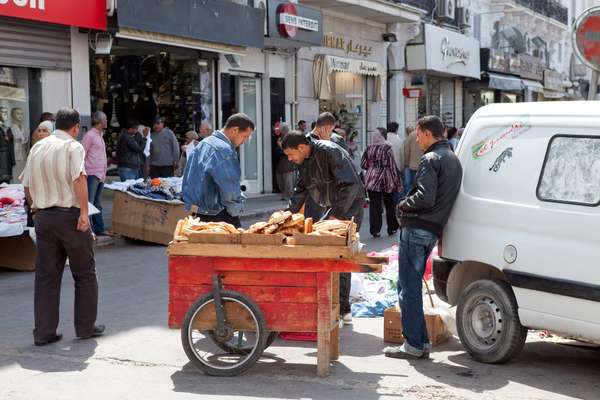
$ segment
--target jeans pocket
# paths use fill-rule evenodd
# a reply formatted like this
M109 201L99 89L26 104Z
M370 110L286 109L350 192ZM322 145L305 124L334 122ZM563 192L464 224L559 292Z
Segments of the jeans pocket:
M421 229L409 229L409 240L414 243L428 247L436 243L437 239L436 235L428 231Z

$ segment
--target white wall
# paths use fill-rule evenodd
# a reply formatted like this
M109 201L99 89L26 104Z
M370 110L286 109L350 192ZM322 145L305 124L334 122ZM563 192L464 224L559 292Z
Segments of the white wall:
M42 70L41 78L42 90L42 107L44 111L55 113L61 108L66 107L73 107L72 96L71 75L71 71L47 70Z
M87 127L89 128L91 124L91 103L90 98L91 94L90 85L90 66L88 40L88 35L83 33L79 33L79 28L71 27L71 48L72 70L72 85L73 91L72 106L80 113L82 124L82 128Z

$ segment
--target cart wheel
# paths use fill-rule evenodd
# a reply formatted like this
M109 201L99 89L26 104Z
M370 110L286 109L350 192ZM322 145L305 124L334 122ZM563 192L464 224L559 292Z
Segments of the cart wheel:
M235 331L231 340L227 342L219 341L214 331L207 332L216 345L217 346L230 354L245 355L249 353L253 348L247 344L249 343L253 343L255 336L255 332L245 332ZM279 332L269 332L266 343L265 349L271 346L278 336Z
M182 344L187 356L194 365L205 373L215 376L236 376L244 372L254 364L262 354L266 346L267 340L267 330L263 315L257 305L246 296L238 292L225 290L220 292L226 315L226 335L222 338L216 336L217 322L213 293L208 294L200 298L191 306L186 314L181 331ZM241 347L247 350L247 352L230 353L228 344L237 343L239 338L243 340Z

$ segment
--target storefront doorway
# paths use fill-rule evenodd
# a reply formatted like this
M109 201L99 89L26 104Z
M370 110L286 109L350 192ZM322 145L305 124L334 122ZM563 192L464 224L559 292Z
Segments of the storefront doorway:
M239 150L242 179L242 184L246 186L249 193L260 193L263 188L263 158L262 111L261 97L262 89L260 77L226 74L221 74L221 85L222 126L230 115L240 112L247 114L255 123L255 132L251 137Z

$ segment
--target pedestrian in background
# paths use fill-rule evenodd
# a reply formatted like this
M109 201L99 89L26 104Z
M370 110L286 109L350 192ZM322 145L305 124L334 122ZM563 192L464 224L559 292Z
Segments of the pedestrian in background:
M201 123L199 130L199 139L200 141L208 137L213 134L213 129L212 127L208 121L205 121Z
M103 137L104 131L107 127L108 122L107 117L102 111L96 111L92 116L92 127L84 136L82 140L82 144L85 151L85 168L87 175L88 201L96 207L100 212L91 216L91 224L92 230L95 235L106 235L102 212L102 195L107 169L107 162L105 142Z
M154 122L153 129L151 135L152 140L150 158L150 174L151 178L169 177L173 177L178 164L180 153L179 144L175 135L169 128L166 128L162 118L157 117Z
M197 207L196 213L202 221L211 222L227 222L237 227L241 227L240 215L245 205L245 197L242 193L240 185L241 172L237 149L250 138L255 128L254 122L245 114L240 113L232 115L228 118L223 129L215 132L209 137L201 141L197 148L193 151L189 158L184 172L182 188L185 209L189 211L193 206Z
M402 182L394 158L392 146L386 140L386 133L385 128L375 128L372 137L372 144L368 146L363 154L361 164L362 169L366 171L364 178L365 187L368 192L369 204L369 211L370 233L375 238L380 237L380 233L382 226L382 220L384 205L386 217L388 235L392 236L396 233L399 227L395 211L395 202L394 195L399 191L402 186Z
M305 120L300 120L298 123L297 130L303 133L306 133L307 128L307 124Z
M454 127L450 127L447 131L447 138L450 145L453 151L456 151L459 141L458 133L458 129Z
M146 139L138 130L139 123L135 120L127 120L126 129L122 131L117 144L117 151L118 173L121 181L134 179L138 179L142 177L142 169L144 165L144 150L146 146ZM146 136L150 132L146 130Z
M27 201L34 212L34 219L37 247L34 304L35 327L33 333L35 345L40 346L59 341L63 336L58 333L60 293L63 270L68 259L75 286L75 302L74 319L76 336L85 339L102 335L105 329L102 325L95 326L97 314L98 293L93 246L93 241L88 214L88 202L87 179L85 168L85 150L77 140L80 128L80 117L78 112L69 108L63 108L56 113L55 129L52 135L36 143L32 149L21 177L25 190Z
M186 139L184 144L181 147L181 156L179 161L177 170L175 172L175 176L179 177L183 176L183 172L184 172L187 161L191 153L199 143L199 136L196 132L192 131L188 131L185 136Z
M279 127L279 136L277 139L277 147L282 150L282 155L279 159L276 166L276 176L277 184L282 194L282 200L289 201L293 193L295 181L294 179L295 175L295 167L293 163L289 161L285 155L283 155L283 151L281 148L281 142L284 136L290 132L290 128L288 124L282 122Z
M316 122L315 128L311 132L310 134L314 139L330 141L336 144L341 147L345 150L348 151L347 145L345 140L339 135L334 131L336 126L336 120L332 113L326 112L320 114Z
M37 128L32 135L31 142L31 146L35 145L38 141L46 137L50 136L54 129L53 123L50 121L44 121L39 124Z
M398 135L399 125L397 122L389 122L387 129L387 142L391 145L395 164L397 168L399 176L403 180L404 160L404 143L405 139L404 135ZM402 197L404 189L402 186L399 190L394 193L394 202L397 204Z
M462 170L459 160L450 148L447 140L443 138L444 126L438 116L426 116L417 122L417 142L424 154L421 158L415 184L406 198L398 204L397 210L401 228L399 244L399 274L398 287L403 335L405 340L402 346L384 348L385 356L399 358L429 358L430 347L423 309L422 282L427 260L430 255L448 220L451 210L458 195L462 178Z
M404 153L404 197L411 190L414 183L420 160L423 153L417 142L417 135L416 130L410 131L410 133L404 143L403 149Z

